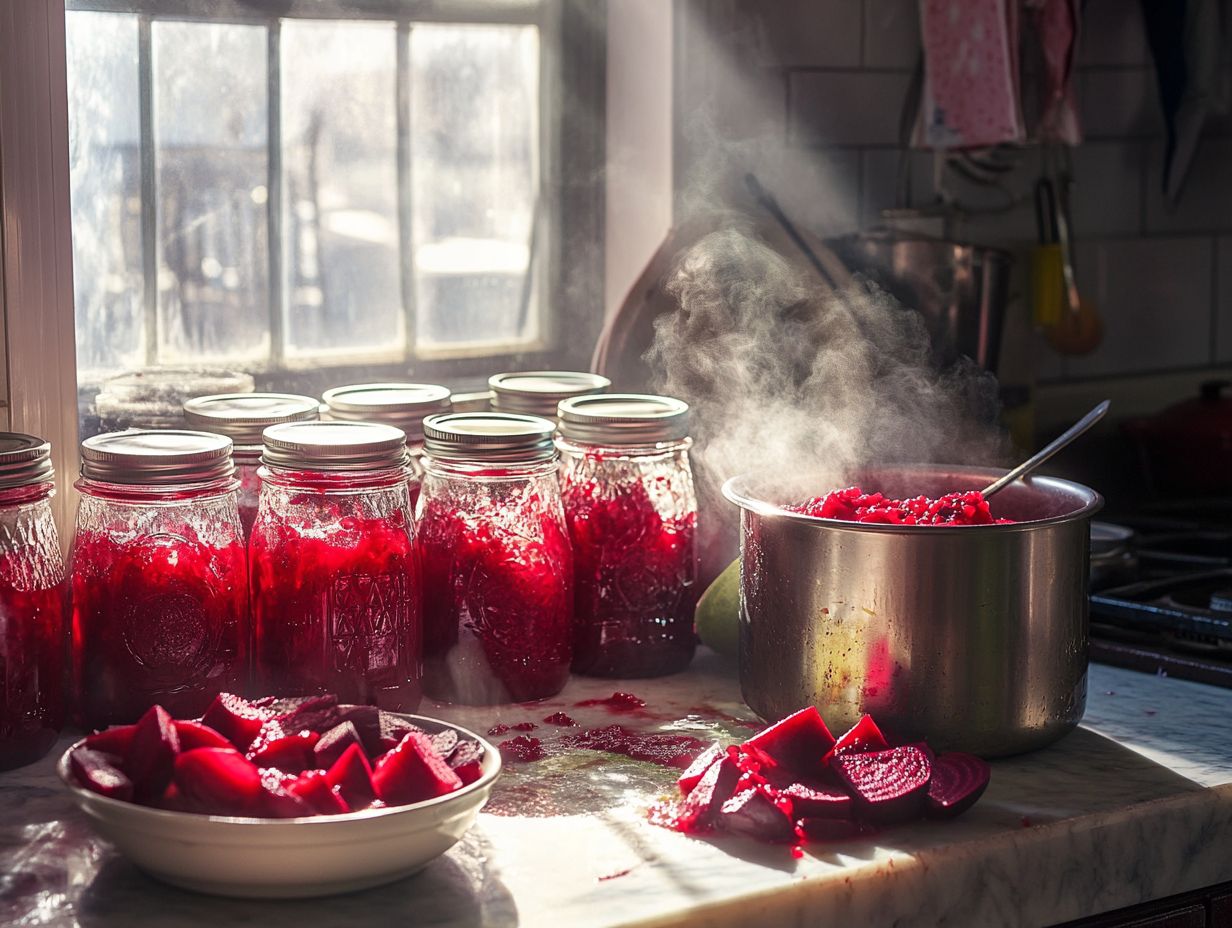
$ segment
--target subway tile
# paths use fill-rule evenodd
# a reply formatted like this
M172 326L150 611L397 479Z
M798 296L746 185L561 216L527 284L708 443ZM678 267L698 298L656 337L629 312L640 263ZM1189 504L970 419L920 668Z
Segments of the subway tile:
M1146 198L1146 227L1149 232L1232 231L1232 173L1228 169L1232 153L1232 140L1204 139L1197 148L1177 204L1170 207L1162 193L1163 145L1157 142L1150 145L1147 159Z
M863 52L862 62L865 67L892 68L913 68L919 58L921 47L918 5L917 0L864 0Z
M934 202L936 197L933 175L934 155L929 151L913 150L907 151L909 179L906 202L901 204L898 200L900 149L869 149L862 152L861 226L867 229L879 224L882 210L902 207L918 208Z
M1145 65L1150 63L1149 52L1140 4L1129 0L1088 0L1084 5L1078 53L1078 67L1097 65Z
M897 142L899 118L910 79L909 73L833 72L796 72L789 72L789 135L793 144L808 146L891 144Z
M1137 234L1142 230L1142 181L1145 168L1145 143L1131 142L1089 142L1072 150L1072 171L1074 182L1071 192L1074 234L1077 239L1089 239L1114 235Z
M1163 122L1154 70L1150 68L1134 68L1121 70L1084 72L1078 75L1078 89L1082 126L1085 137L1092 139L1155 136L1163 132Z
M1066 368L1070 377L1106 376L1203 365L1209 363L1212 302L1212 245L1209 237L1144 239L1079 243L1075 252L1079 287L1084 296L1094 302L1104 322L1103 342L1091 355L1067 358Z
M795 223L821 237L835 236L857 231L859 227L860 153L855 150L823 152L796 149L762 150L748 163L764 187L774 196L787 216Z
M790 67L854 67L860 65L861 5L851 0L737 0L736 11L751 39L759 63L763 65Z
M1222 237L1217 241L1216 258L1216 268L1217 272L1215 314L1215 344L1216 362L1221 363L1232 363L1232 237Z

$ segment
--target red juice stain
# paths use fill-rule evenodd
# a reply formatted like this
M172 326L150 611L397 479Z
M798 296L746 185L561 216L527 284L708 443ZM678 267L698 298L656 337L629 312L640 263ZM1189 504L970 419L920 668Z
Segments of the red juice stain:
M512 729L518 731L527 732L535 730L538 726L533 721L522 721L511 726Z
M487 734L494 737L502 735L510 731L510 726L502 723L498 723L488 729Z
M944 495L936 499L920 496L908 499L891 499L880 493L866 493L858 486L838 490L783 508L814 517L854 522L903 525L962 525L1007 524L1014 520L994 518L988 503L980 491L957 492Z
M522 735L512 738L500 743L498 747L503 758L508 761L530 762L543 759L546 754L539 739Z
M576 721L566 713L558 711L544 718L543 722L547 724L563 727L577 727Z
M634 869L631 867L613 873L600 876L597 878L599 882L604 882L619 878L627 875Z
M619 725L611 725L602 728L592 729L565 738L564 742L572 747L616 754L669 767L686 768L699 753L707 747L707 743L691 736L679 734L642 734Z
M644 700L632 694L624 692L614 692L611 697L590 699L577 702L574 706L583 707L602 706L614 712L633 712L644 708L646 704Z

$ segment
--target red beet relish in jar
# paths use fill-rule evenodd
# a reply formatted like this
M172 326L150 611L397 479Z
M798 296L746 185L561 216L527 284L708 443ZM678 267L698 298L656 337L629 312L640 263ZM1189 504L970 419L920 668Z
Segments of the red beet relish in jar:
M237 486L228 437L193 431L129 431L96 436L82 442L82 476L76 485L81 494L71 558L72 648L78 713L83 724L91 728L135 721L151 705L160 704L177 718L198 717L220 691L243 691L248 685L249 636L247 572L236 499Z
M688 666L695 649L693 615L695 602L697 505L688 455L688 406L679 400L655 396L612 394L569 399L560 404L561 485L564 507L574 554L574 672L607 677L650 677L676 672Z
M50 502L55 490L49 443L27 434L0 432L0 771L23 766L43 757L54 743L64 722L66 627L64 619L64 568Z
M494 413L465 413L432 417L425 421L425 478L417 514L425 573L425 691L434 698L474 705L542 699L558 693L567 682L572 651L572 560L559 493L556 452L552 442L554 423L534 416Z
M325 392L322 398L328 409L327 418L336 421L376 422L397 427L405 433L408 453L408 486L412 514L416 505L422 481L423 420L428 416L450 411L451 398L449 389L440 385L413 383L372 383L337 387Z
M249 537L257 512L260 484L257 474L262 446L262 432L268 426L284 422L317 420L319 413L319 403L310 397L290 394L264 393L239 393L198 397L184 402L184 417L189 428L229 436L233 442L233 460L240 483L238 494L238 507L245 540Z
M257 688L263 692L296 695L335 693L344 702L373 704L392 711L412 711L421 699L422 653L422 609L421 572L408 498L405 435L399 429L382 424L351 422L301 422L273 426L265 430L260 507L249 545Z

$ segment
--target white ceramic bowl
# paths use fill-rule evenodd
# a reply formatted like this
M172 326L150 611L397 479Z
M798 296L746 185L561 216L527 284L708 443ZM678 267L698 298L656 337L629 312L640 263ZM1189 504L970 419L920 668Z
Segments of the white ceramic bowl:
M454 845L474 822L501 770L500 752L485 740L461 727L425 717L402 715L430 733L452 727L462 737L476 740L484 747L481 778L453 793L415 804L339 815L286 819L265 819L215 816L160 810L105 797L76 785L69 771L69 750L61 758L56 769L94 829L142 869L165 882L204 893L239 897L282 898L321 896L377 886L413 874Z

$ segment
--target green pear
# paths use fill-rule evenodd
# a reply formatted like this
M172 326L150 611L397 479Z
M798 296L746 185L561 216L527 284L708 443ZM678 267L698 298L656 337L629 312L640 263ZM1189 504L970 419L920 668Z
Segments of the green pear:
M737 657L739 647L740 585L740 562L738 558L730 564L712 583L701 596L696 607L695 618L697 634L702 642L716 652L733 659Z

